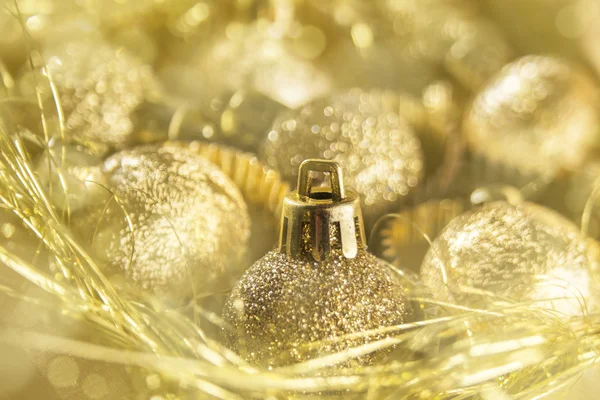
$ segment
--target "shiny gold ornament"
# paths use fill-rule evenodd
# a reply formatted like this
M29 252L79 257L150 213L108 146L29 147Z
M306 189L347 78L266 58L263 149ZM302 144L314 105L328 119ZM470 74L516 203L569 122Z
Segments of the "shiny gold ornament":
M405 296L405 288L401 282L383 262L365 251L365 238L358 196L354 193L344 190L340 167L332 161L307 160L300 167L298 189L284 199L279 248L269 253L250 268L233 290L224 308L224 319L231 327L223 332L227 345L253 364L265 367L280 366L313 358L382 338L382 333L361 338L345 339L340 336L407 322L411 318L412 308ZM331 189L311 188L310 171L327 172L331 175ZM360 362L373 361L370 355Z
M398 112L396 98L388 92L376 91L366 92L359 89L353 89L311 103L297 110L282 113L275 121L264 145L263 156L268 164L289 179L294 176L299 165L305 158L318 157L338 162L346 175L348 186L360 194L369 213L378 214L387 207L412 192L421 182L424 172L424 156L422 146L412 127Z
M424 282L431 290L436 299L473 307L486 308L505 300L517 302L534 302L535 306L552 308L568 315L579 315L583 313L583 305L585 301L589 310L595 310L597 306L598 285L592 272L595 267L590 246L574 224L550 209L530 203L515 205L503 201L489 203L463 214L452 221L434 241L422 264L421 275Z
M213 163L237 185L248 207L251 223L251 234L249 239L247 265L249 265L260 258L274 247L277 242L277 231L283 198L290 190L290 185L284 181L279 173L263 164L255 155L212 143L200 141L185 142L181 141L168 141L163 146L183 147Z
M79 232L95 235L92 239L95 252L108 268L106 275L122 275L138 286L174 301L185 299L194 294L214 293L228 286L240 273L250 231L250 223L247 208L238 189L232 181L212 163L184 148L172 146L146 145L117 153L105 161L103 171L114 197L87 212L73 218Z
M87 140L114 145L123 145L130 141L133 130L132 114L147 98L155 93L158 85L154 78L152 69L125 51L115 48L103 41L92 38L74 39L47 47L44 51L46 66L34 73L28 72L20 79L19 87L24 94L32 97L36 96L36 88L41 91L47 110L52 110L53 114L58 114L49 83L50 79L57 88L68 134Z
M553 174L561 170L573 170L580 166L592 148L598 144L600 119L597 109L598 93L592 80L574 65L559 58L547 56L525 56L507 66L479 92L465 114L463 126L468 143L475 154L494 164L528 175Z

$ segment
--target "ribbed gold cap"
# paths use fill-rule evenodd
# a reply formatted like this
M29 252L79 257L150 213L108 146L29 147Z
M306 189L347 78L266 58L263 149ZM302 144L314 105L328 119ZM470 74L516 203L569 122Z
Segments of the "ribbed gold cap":
M299 169L298 187L296 191L290 193L284 198L281 222L279 250L291 257L297 257L305 253L309 253L315 261L324 261L330 254L332 245L341 245L342 253L346 258L355 258L360 248L366 248L365 235L359 196L355 193L344 189L341 167L336 162L316 159L308 159L303 162ZM331 188L312 188L311 172L329 173Z

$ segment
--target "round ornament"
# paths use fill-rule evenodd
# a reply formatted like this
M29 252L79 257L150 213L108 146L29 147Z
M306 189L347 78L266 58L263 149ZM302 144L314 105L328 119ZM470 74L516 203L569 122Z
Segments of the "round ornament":
M223 316L230 329L224 329L224 338L227 345L251 363L263 367L283 366L316 358L383 338L384 333L375 333L365 336L350 338L343 336L408 322L412 318L413 310L406 297L407 288L385 263L365 251L365 239L358 197L355 193L344 190L340 166L330 161L308 160L301 165L298 190L286 196L284 201L279 248L270 252L249 269L234 288L224 308ZM327 172L331 174L332 189L316 188L311 190L309 177L310 171ZM368 363L374 360L374 353L348 362Z
M424 173L424 156L421 142L410 124L398 114L398 104L395 97L387 92L375 90L368 92L358 89L352 89L313 102L299 109L282 113L276 119L264 143L262 155L267 164L279 171L290 180L297 174L297 169L301 162L307 158L318 157L337 162L344 171L348 185L361 196L370 213L380 213L381 209L408 195L421 183Z
M587 303L588 310L596 310L598 286L594 276L595 265L591 246L574 224L550 209L531 203L514 205L504 201L486 203L453 219L434 241L421 266L421 277L437 300L486 309L501 301L532 302L534 306L547 307L568 315L579 315L583 313L583 304Z
M485 159L492 169L494 165L529 176L552 175L562 170L574 170L583 162L591 149L597 145L600 117L597 111L598 94L591 79L574 65L557 57L532 55L523 57L504 67L475 97L465 113L463 130L471 149L476 156Z
M146 145L118 152L104 162L103 171L112 194L104 203L75 218L78 230L90 236L96 253L107 266L107 275L122 276L139 287L176 302L196 294L214 293L229 286L240 274L250 232L250 223L247 208L237 187L219 168L202 157L183 147L154 145Z
M40 92L45 102L47 111L57 115L57 110L49 81L53 83L57 90L68 134L81 139L116 146L127 144L131 139L134 128L131 118L135 110L158 89L151 67L122 49L117 49L100 39L88 37L56 43L45 48L43 53L46 63L45 67L31 72L27 72L20 78L19 87L23 95L34 97Z
M512 58L512 50L500 31L471 4L461 1L419 0L379 0L367 3L353 0L334 2L314 2L317 8L330 15L342 31L333 43L331 54L327 54L334 81L340 86L357 85L401 89L417 94L428 84L444 75L444 69L465 87L475 90Z

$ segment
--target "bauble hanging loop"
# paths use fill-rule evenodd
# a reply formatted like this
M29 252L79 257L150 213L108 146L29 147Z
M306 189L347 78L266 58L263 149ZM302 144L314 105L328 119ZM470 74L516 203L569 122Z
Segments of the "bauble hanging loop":
M355 258L358 252L359 247L366 247L365 234L362 219L359 196L355 193L344 189L341 166L333 161L310 159L302 163L299 170L298 189L284 197L280 236L279 250L289 257L296 257L304 251L309 251L315 261L322 261L328 258L331 252L332 240L341 242L342 253L345 258ZM311 172L324 172L330 174L331 188L312 188ZM308 236L304 235L308 231Z

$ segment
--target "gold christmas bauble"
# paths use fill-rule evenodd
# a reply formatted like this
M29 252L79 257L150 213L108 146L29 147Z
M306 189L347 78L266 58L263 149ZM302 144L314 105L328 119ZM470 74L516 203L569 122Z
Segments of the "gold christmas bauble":
M500 301L531 302L540 307L549 307L568 315L579 315L583 313L582 305L587 302L588 310L596 310L598 287L593 271L595 270L592 248L574 224L550 209L530 203L515 205L502 201L489 203L463 214L452 220L434 241L421 266L421 275L424 282L437 300L475 307L486 308ZM468 288L486 291L487 295L477 294Z
M249 235L250 225L247 207L237 187L219 168L202 157L183 147L160 145L148 145L125 150L111 156L104 162L103 169L108 187L114 195L103 203L73 218L80 232L96 235L92 238L94 251L107 266L107 275L123 276L138 286L173 301L189 298L192 294L214 293L228 286L240 275Z
M223 317L228 326L224 331L225 343L249 362L262 367L276 367L300 362L341 351L385 337L383 332L351 338L343 336L408 322L412 317L412 307L406 298L407 288L385 263L366 251L358 197L355 193L344 191L340 178L342 172L335 163L308 159L301 167L299 190L285 197L279 248L270 252L251 267L234 288L224 308ZM305 185L310 170L332 173L332 192L322 188L312 191ZM359 359L351 360L349 364L373 362L374 355L370 354Z
M324 34L318 27L310 25L304 26L296 22L291 23L292 27L282 26L261 19L249 24L232 22L200 46L194 43L172 51L173 55L161 66L159 74L165 77L166 85L171 92L184 93L195 93L195 97L208 98L219 96L225 92L234 92L241 89L260 93L277 102L291 108L298 107L315 98L322 96L331 89L330 77L312 61L324 51L326 40ZM173 75L172 71L178 71L178 75Z
M385 5L387 18L392 20L396 35L409 43L406 49L420 57L443 65L452 76L468 89L476 89L507 63L512 57L512 50L500 31L488 20L482 14L472 2L429 0L384 0L380 3Z
M419 95L427 85L436 80L442 79L442 70L439 62L431 60L421 46L417 45L413 39L413 34L416 36L412 10L404 13L396 20L388 5L378 1L369 2L349 0L331 2L313 1L313 6L328 17L330 26L337 31L328 36L328 47L319 63L331 76L332 84L337 88L346 88L356 86L371 88L384 88L405 91L415 95Z
M335 2L314 2L316 7L331 15L333 20L343 29L347 29L334 44L332 55L327 55L333 71L333 80L343 84L380 87L406 90L416 94L434 80L441 79L444 69L469 90L478 88L512 58L512 50L500 31L478 11L475 5L462 1L418 0L376 0L372 2L346 0Z
M598 96L593 81L574 65L557 57L532 55L523 57L506 66L478 93L465 113L463 124L464 133L473 152L492 162L529 174L542 174L562 169L573 170L583 162L591 148L598 143L600 119L597 109Z
M131 115L158 87L151 68L124 50L116 48L97 38L88 37L81 39L73 39L65 42L61 41L45 48L43 53L46 63L45 68L23 74L19 82L20 89L23 94L35 98L37 91L41 92L46 105L46 112L58 113L49 83L50 79L57 88L68 134L85 140L114 145L122 145L130 141L134 128ZM58 132L52 134L59 136Z
M263 145L263 157L268 165L282 173L286 178L291 179L297 174L297 168L303 160L313 157L328 159L339 163L345 174L347 185L360 195L369 212L385 207L408 195L421 182L424 172L424 156L421 143L409 123L399 115L397 98L391 93L377 90L367 91L352 89L313 102L299 109L282 113L276 119Z

